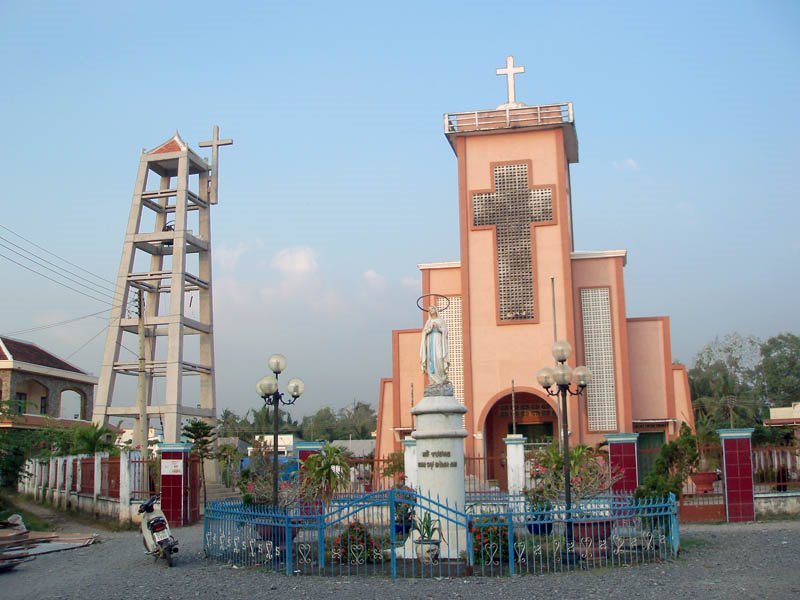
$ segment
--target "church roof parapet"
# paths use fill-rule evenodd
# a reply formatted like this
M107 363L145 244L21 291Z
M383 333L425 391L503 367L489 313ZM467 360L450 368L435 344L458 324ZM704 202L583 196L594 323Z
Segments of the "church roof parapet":
M571 253L571 260L583 260L603 258L621 257L623 260L623 266L626 266L627 262L627 250L621 249L617 250L593 251L575 251Z
M566 135L567 156L570 163L578 163L578 146L574 123L573 107L571 102L565 103L514 107L506 105L494 109L444 114L444 131L452 147L454 147L453 139L461 135L476 135L496 133L506 130L550 129L556 127L564 127Z

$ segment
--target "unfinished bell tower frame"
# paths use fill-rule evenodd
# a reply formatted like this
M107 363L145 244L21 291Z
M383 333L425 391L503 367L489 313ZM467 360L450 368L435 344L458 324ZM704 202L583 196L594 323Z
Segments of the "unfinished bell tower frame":
M163 441L169 443L180 441L183 418L194 417L210 421L216 417L215 393L210 208L217 202L218 146L231 144L233 140L220 140L215 125L213 139L199 146L212 148L212 165L192 150L177 134L163 144L141 155L116 284L117 304L112 308L93 416L95 423L107 423L110 417L133 418L137 425L133 444L145 446L148 428L155 419L163 430ZM118 374L136 377L136 394L114 393ZM186 377L199 377L199 391L186 402L184 387ZM164 380L154 398L154 381L157 377ZM187 347L187 336L194 338Z

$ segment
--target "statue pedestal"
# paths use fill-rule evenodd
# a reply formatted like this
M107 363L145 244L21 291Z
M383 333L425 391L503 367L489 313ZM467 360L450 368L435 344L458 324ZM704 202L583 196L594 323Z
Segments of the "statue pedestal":
M439 386L426 388L426 394L422 401L411 410L416 417L416 429L410 436L416 440L417 462L417 491L444 506L441 508L435 505L429 507L432 519L438 520L441 531L440 558L458 559L458 552L466 550L466 523L459 527L443 518L439 518L436 513L445 513L448 507L464 513L465 507L464 443L467 433L463 425L463 416L468 410L453 397L451 388L448 384L444 390ZM417 518L421 519L428 510L423 505L417 509ZM428 395L431 391L449 393L448 395Z

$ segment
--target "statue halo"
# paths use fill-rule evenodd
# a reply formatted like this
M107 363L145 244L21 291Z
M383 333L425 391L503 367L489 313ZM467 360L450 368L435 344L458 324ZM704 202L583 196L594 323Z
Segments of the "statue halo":
M438 312L443 312L449 308L450 302L449 298L446 296L438 294L424 294L417 299L416 303L418 308L424 312L429 310L419 303L425 298L431 297L444 299L446 301L446 305L441 309L437 307Z

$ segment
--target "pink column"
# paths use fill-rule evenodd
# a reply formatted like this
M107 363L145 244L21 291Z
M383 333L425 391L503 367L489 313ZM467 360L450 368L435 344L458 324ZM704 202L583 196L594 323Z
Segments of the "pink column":
M605 437L608 442L611 468L619 469L622 473L622 478L614 484L612 490L617 493L633 493L638 485L637 445L638 433L621 433L619 434L606 434Z
M159 450L161 457L161 508L170 525L174 527L181 527L190 523L189 499L190 487L190 476L189 459L192 445L187 443L159 444Z
M726 518L728 522L755 521L754 494L752 468L751 436L754 429L719 429L719 433L723 450L723 469L725 480L725 492Z

